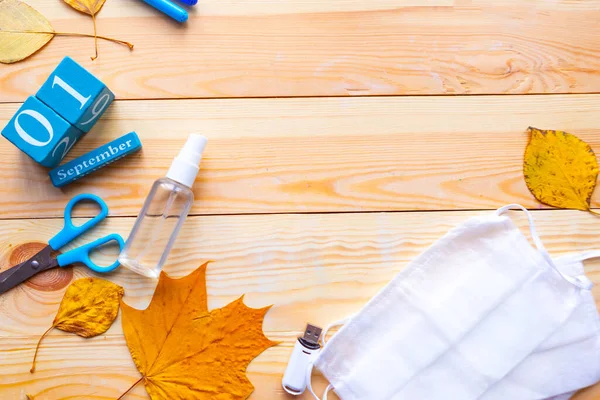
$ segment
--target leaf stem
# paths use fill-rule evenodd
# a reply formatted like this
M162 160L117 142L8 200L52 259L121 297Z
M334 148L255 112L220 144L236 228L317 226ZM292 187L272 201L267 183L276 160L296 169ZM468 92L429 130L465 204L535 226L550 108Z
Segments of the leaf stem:
M95 35L82 33L68 32L41 31L20 31L4 30L0 30L0 33L4 32L5 33L21 33L44 34L50 34L58 36L66 36L89 37L98 37L96 38L109 41L123 45L126 45L129 49L133 49L134 45L129 42L116 39L100 35Z
M120 400L128 393L138 384L144 379L144 376L140 377L133 385L129 387L129 389L120 396L117 400Z
M598 212L592 209L593 208L588 208L588 211L592 214L598 216L600 216L600 212Z
M93 22L94 36L95 52L95 56L90 58L92 61L96 59L98 56L98 41L97 30L95 14L92 11L91 16Z
M35 368L36 360L38 352L42 339L54 328L55 328L55 325L52 325L48 330L44 332L38 341L38 343L37 343L34 355L31 370L30 368L30 373L34 373L35 372Z

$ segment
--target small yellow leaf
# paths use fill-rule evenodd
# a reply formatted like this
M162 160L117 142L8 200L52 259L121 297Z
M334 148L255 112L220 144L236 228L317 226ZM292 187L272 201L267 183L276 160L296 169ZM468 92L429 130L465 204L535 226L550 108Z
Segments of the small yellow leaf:
M120 301L124 293L123 288L111 282L96 278L83 278L75 281L68 287L52 325L41 337L36 348L31 372L35 371L35 361L40 342L47 333L54 328L73 333L86 338L96 336L107 331L117 317Z
M120 300L124 293L123 288L111 282L101 279L91 277L75 280L68 288L60 305L59 310L52 325L61 330L73 333L86 338L96 336L107 331L117 317Z
M103 6L106 0L63 0L73 8L79 11L87 14L93 16L97 14Z
M0 63L12 63L20 61L30 56L39 50L51 40L54 36L54 30L48 20L41 14L33 8L26 4L18 0L0 0Z
M590 199L595 187L598 174L598 165L595 154L588 144L571 134L562 131L542 130L529 127L530 140L525 152L523 171L527 186L534 196L542 203L556 207L590 211Z

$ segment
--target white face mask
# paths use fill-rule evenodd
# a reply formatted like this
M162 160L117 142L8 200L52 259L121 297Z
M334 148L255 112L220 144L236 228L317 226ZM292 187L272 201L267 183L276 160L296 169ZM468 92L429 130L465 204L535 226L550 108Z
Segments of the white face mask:
M578 270L574 276L560 272L544 248L536 232L530 215L522 206L512 205L499 210L494 214L472 218L449 232L407 266L329 341L313 364L329 379L330 385L343 400L357 400L446 399L450 393L455 400L484 399L487 392L492 393L490 399L514 397L494 397L492 392L512 389L501 384L505 377L512 377L507 382L526 387L520 380L523 374L510 375L522 365L525 376L529 370L527 358L543 346L589 295L590 281ZM537 250L531 247L527 240L504 212L515 207L523 209L529 218L531 231ZM544 361L561 363L562 359L552 357ZM569 386L566 391L577 389Z
M568 398L577 390L594 384L600 381L600 320L592 293L583 290L581 303L564 323L530 355L518 365L504 378L487 391L480 400L526 400L550 398L562 394L561 398ZM563 274L574 276L584 274L583 260L600 257L600 252L588 252L578 255L569 255L556 259L555 263Z

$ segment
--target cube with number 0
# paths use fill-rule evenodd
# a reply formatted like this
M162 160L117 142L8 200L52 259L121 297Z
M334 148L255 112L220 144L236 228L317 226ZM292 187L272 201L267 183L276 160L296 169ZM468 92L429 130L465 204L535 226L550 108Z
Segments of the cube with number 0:
M114 99L114 94L108 89L106 85L69 57L65 57L52 73L37 93L36 97L77 128L86 133L90 130Z
M44 166L51 168L57 166L75 143L84 133L76 128L46 105L31 95L22 105L2 131L2 135L37 162Z

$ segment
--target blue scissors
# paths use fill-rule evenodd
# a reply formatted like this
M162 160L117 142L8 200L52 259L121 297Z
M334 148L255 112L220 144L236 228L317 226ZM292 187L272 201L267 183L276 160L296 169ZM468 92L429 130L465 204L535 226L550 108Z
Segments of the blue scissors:
M92 194L79 194L70 200L64 211L64 228L48 241L48 245L28 260L0 273L0 294L4 293L38 273L53 268L67 266L77 262L82 263L95 272L104 273L112 271L119 266L118 260L108 266L99 266L90 259L90 252L112 241L118 242L120 252L124 246L124 239L119 235L113 233L89 243L54 257L52 253L58 250L76 238L92 228L108 216L108 205L99 197ZM71 216L74 206L81 201L91 201L100 206L100 213L80 226L73 225Z

